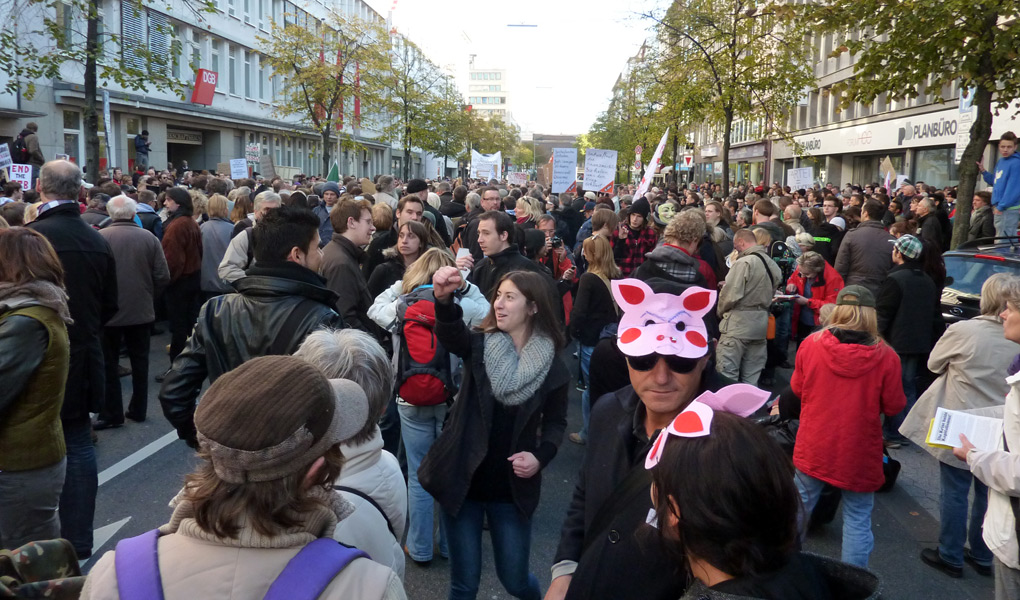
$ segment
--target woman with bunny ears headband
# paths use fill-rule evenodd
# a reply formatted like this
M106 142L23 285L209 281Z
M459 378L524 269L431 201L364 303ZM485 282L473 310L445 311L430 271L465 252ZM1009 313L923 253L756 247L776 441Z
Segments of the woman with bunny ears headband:
M725 391L739 386L731 386L715 394L708 393L692 402L660 433L645 463L652 477L651 496L655 509L648 522L659 530L664 550L687 572L690 582L681 600L825 600L834 598L857 599L878 598L878 578L868 571L816 555L798 552L798 513L801 501L793 481L794 469L788 457L761 427L733 413Z

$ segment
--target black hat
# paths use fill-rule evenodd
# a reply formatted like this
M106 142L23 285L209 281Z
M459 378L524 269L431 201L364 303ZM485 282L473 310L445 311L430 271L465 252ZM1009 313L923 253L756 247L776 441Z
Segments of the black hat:
M146 130L142 130L141 135L148 136L149 134L150 133Z
M648 201L644 196L633 203L630 209L630 214L640 214L646 221L650 212L650 205Z
M422 179L413 179L408 182L405 191L406 194L414 194L428 189L427 183Z

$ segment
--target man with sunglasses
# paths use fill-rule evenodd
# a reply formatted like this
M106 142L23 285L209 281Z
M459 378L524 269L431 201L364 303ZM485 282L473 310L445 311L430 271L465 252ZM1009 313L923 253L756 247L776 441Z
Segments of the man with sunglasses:
M691 286L680 295L655 292L672 285L659 280L654 290L640 280L626 279L613 281L613 295L623 312L616 346L625 359L630 384L598 400L592 407L586 454L562 530L552 569L552 582L545 600L634 598L673 600L683 595L686 579L675 569L675 561L662 552L660 542L646 523L654 517L649 493L651 482L643 464L659 431L668 425L692 400L707 390L715 391L732 382L718 375L710 363L715 342L703 318L714 309L716 292ZM663 319L654 315L681 315Z

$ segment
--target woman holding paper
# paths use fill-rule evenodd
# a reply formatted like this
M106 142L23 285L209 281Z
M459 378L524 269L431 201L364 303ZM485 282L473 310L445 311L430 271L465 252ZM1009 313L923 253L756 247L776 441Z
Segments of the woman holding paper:
M952 451L956 457L967 462L973 476L989 487L988 506L983 525L983 540L994 556L996 599L1020 600L1020 552L1018 548L1016 528L1017 524L1011 499L1020 496L1020 373L1005 379L1010 388L1004 411L1004 450L978 450L967 440L966 436L960 435L962 446ZM1004 337L1012 342L1020 343L1020 285L1011 282L1007 296L1006 307L1002 314Z
M939 407L956 411L1002 406L1009 388L1003 375L1020 347L1003 336L1003 322L999 315L1004 311L1010 286L1017 286L1017 279L1007 274L995 274L986 281L981 289L980 316L951 325L937 343L929 356L927 367L939 377L918 400L898 431L940 461L940 533L938 547L921 550L921 561L954 577L962 577L963 562L968 562L980 574L991 575L992 554L982 540L981 527L987 506L988 490L982 482L973 478L967 466L954 458L950 449L925 444L931 421ZM972 486L974 491L974 504L970 508L970 518L968 526L968 494ZM969 541L969 550L963 547Z

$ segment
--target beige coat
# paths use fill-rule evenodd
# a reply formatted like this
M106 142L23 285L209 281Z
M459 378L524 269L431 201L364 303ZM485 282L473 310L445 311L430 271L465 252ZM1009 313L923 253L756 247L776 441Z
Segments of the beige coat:
M928 359L928 369L939 376L918 400L900 427L901 433L940 461L954 467L965 468L965 464L955 458L951 450L929 446L925 443L930 423L939 407L951 410L969 410L1002 405L1009 390L1004 377L1011 361L1020 350L1020 345L1005 339L1001 322L996 317L981 316L951 325L935 346Z
M1004 436L1013 452L1007 452L1001 449L989 451L971 450L967 456L967 462L973 475L989 487L988 507L983 524L983 538L987 546L1000 561L1011 569L1020 570L1014 518L1009 497L1020 496L1020 375L1015 375L1006 379L1010 389L1004 408Z
M197 598L230 598L236 600L261 600L287 563L308 543L319 537L331 535L336 523L336 515L325 507L307 518L303 527L272 538L262 536L249 526L243 526L237 540L222 540L204 532L188 514L187 505L178 505L170 524L163 526L158 543L158 561L165 600L193 600ZM401 582L392 570L369 559L359 558L350 563L329 585L319 597L323 599L349 600L407 600ZM119 600L115 566L115 551L108 551L96 564L89 575L80 598L84 600Z
M782 283L782 273L779 267L765 252L762 246L755 245L738 254L730 269L718 298L718 314L721 320L720 325L721 334L737 339L750 340L765 340L768 326L768 312L776 287ZM765 258L769 273L765 270L762 260L750 254L756 253Z

